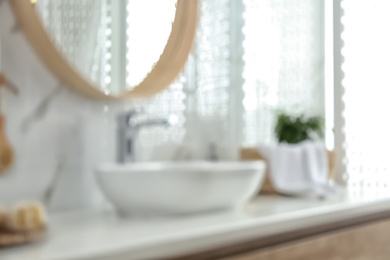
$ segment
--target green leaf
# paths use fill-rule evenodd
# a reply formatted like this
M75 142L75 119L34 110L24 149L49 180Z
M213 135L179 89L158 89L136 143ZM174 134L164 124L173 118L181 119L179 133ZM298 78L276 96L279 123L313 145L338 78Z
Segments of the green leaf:
M284 142L291 143L298 143L305 140L311 140L315 137L323 138L324 134L324 120L320 116L307 118L303 115L295 116L295 117L282 112L278 114L277 123L275 127L275 132L277 139L280 143Z

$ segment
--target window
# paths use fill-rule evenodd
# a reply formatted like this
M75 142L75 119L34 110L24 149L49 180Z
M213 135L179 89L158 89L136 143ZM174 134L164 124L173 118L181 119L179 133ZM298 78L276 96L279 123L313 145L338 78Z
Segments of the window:
M194 113L201 117L222 120L225 133L233 143L237 141L246 146L253 146L260 142L274 142L273 127L277 109L288 109L296 112L305 111L324 116L324 72L325 68L324 25L324 2L308 0L245 0L241 1L223 0L202 0L201 5L201 13L194 51L182 75L179 88L173 86L165 92L148 102L148 110L155 113L162 111L179 114L182 124L175 129L151 129L143 131L141 139L148 151L163 139L179 143L186 133L186 120ZM175 103L180 104L180 110L167 109ZM148 160L148 152L145 151L143 160Z
M342 112L345 126L340 126L344 131L344 141L343 148L345 152L345 157L343 161L350 185L355 186L390 186L390 152L386 146L390 141L390 123L387 118L390 110L390 80L388 76L390 68L390 37L387 32L390 21L389 11L390 7L390 0L342 0L342 6L344 14L341 20L344 27L342 38L344 45L342 52L344 62L341 67L344 73L342 84L344 91L343 101L345 108Z
M324 1L300 0L244 0L246 8L244 15L245 22L244 31L244 78L245 82L243 86L244 94L243 105L245 109L244 118L244 130L243 141L244 145L254 145L260 142L271 142L275 141L273 130L278 109L298 113L304 111L310 115L317 115L324 116L324 72L325 68L324 29Z

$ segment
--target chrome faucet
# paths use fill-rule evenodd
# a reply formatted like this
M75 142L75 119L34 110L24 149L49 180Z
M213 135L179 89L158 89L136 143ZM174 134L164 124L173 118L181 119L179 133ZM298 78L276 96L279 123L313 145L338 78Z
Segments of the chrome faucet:
M139 122L135 122L134 118L141 112L135 110L131 110L131 111L120 114L117 118L117 145L118 149L117 152L117 159L119 163L126 163L135 161L135 152L134 147L135 141L140 130L145 127L158 126L163 126L167 127L171 125L170 121L166 119L159 119L147 120Z

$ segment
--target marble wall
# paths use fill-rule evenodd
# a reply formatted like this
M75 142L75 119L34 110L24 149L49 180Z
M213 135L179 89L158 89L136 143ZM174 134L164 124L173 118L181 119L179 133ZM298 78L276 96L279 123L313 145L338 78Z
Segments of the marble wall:
M47 69L35 54L25 38L22 32L15 27L16 22L7 1L0 1L0 33L2 54L1 55L1 71L20 88L20 94L16 97L8 91L2 88L2 111L6 117L6 127L7 135L14 149L16 159L12 169L0 177L0 204L9 204L18 200L31 199L43 199L55 175L59 176L57 184L49 203L50 207L54 210L60 210L82 208L93 208L101 205L102 199L94 183L93 167L99 162L114 160L114 137L112 133L115 129L113 118L115 113L130 107L132 103L118 104L110 104L90 100L79 95L61 84Z

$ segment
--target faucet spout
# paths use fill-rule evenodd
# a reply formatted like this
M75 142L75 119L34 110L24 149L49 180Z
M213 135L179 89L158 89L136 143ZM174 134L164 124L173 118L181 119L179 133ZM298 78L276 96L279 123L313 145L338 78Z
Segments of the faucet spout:
M134 122L133 117L139 113L132 111L118 116L118 122L117 144L118 146L117 159L119 163L127 163L135 161L135 142L139 132L142 128L158 126L169 127L171 124L169 120L165 119L157 119L147 120L139 122Z
M132 127L135 130L133 131L138 131L142 128L146 127L159 126L166 126L166 127L170 126L170 122L168 120L164 119L155 119L153 120L149 120L137 123L134 123Z

